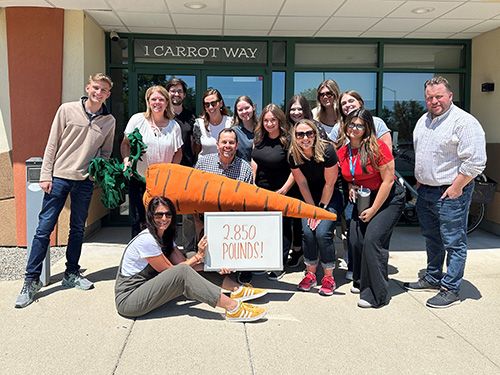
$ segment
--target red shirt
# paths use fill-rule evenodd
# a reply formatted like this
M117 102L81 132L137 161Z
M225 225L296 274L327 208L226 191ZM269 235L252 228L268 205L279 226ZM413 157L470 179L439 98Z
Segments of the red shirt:
M382 182L382 178L378 169L373 168L368 157L366 169L368 173L363 173L360 158L358 154L358 149L352 149L352 163L355 163L354 180L355 185L369 188L371 190L378 190ZM347 145L342 147L336 152L339 160L339 165L343 178L348 182L353 182L349 160L350 159L349 148ZM394 159L391 151L385 143L377 139L379 145L380 155L377 164L379 167L388 163Z

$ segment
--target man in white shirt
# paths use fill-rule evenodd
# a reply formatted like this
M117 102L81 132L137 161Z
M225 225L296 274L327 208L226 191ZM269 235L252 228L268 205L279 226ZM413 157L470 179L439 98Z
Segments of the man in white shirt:
M447 80L442 77L435 77L425 82L425 98L428 111L418 120L413 134L415 153L415 176L419 185L418 189L417 212L423 235L426 241L427 267L425 275L416 282L404 283L407 289L419 291L430 290L439 290L438 294L427 301L426 306L436 308L444 308L460 303L459 291L464 272L467 253L467 218L474 185L473 179L483 171L486 163L485 134L479 122L471 115L453 104L453 94ZM443 271L445 257L447 266L446 274Z

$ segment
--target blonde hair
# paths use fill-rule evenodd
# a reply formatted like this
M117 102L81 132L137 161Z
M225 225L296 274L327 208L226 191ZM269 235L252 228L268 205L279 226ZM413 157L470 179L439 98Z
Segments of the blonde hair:
M264 107L254 130L254 145L259 145L264 139L264 137L267 133L263 125L263 119L265 115L269 112L273 114L277 118L279 125L279 129L280 133L279 138L280 142L284 147L288 147L289 141L289 126L286 120L285 114L280 107L273 103L270 103Z
M291 134L291 142L289 150L287 155L291 156L295 164L296 165L300 165L309 159L305 154L303 150L299 145L297 141L297 138L295 133L298 126L302 124L310 127L313 131L315 135L313 146L313 155L312 159L317 163L324 162L324 158L327 147L329 143L320 137L319 129L318 128L314 121L307 119L303 119L296 123L292 129Z
M93 81L94 82L101 81L105 81L110 87L111 88L113 87L113 83L110 77L106 75L103 73L96 73L94 74L89 76L89 78L87 84L89 84Z
M320 84L317 89L317 120L325 124L324 120L326 117L326 108L321 104L320 97L320 92L323 88L327 88L333 95L332 99L333 103L333 108L336 118L339 119L340 115L339 107L338 105L338 101L340 93L340 89L335 80L327 79ZM328 125L333 125L332 123Z
M153 93L157 92L161 94L165 98L166 102L166 107L163 114L166 119L171 120L176 116L173 109L168 91L164 87L159 85L155 85L148 88L145 94L146 108L147 108L144 117L149 120L150 120L152 116L152 112L151 108L149 104L149 99Z

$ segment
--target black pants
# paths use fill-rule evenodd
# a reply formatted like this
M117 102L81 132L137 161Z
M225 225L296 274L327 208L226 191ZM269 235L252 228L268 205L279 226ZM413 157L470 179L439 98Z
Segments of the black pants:
M386 246L394 228L398 221L403 209L405 200L404 191L403 187L397 182L395 182L388 197L382 206L373 218L367 223L361 221L355 204L350 225L349 241L353 252L353 277L355 285L359 285L361 293L360 298L370 303L375 307L383 306L389 302L390 297L388 294L388 262L389 252ZM375 197L372 193L372 204Z
M142 231L145 227L146 220L145 215L145 208L143 202L143 196L145 192L146 188L146 184L134 178L132 178L129 183L129 215L131 223L131 232L132 238Z

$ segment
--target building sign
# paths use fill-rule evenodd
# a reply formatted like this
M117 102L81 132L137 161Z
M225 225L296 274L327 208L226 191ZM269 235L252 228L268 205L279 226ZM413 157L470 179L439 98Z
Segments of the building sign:
M267 61L267 42L227 41L197 41L175 40L150 40L136 39L134 42L134 48L135 62L179 63L201 64L206 63L234 63L265 64Z

